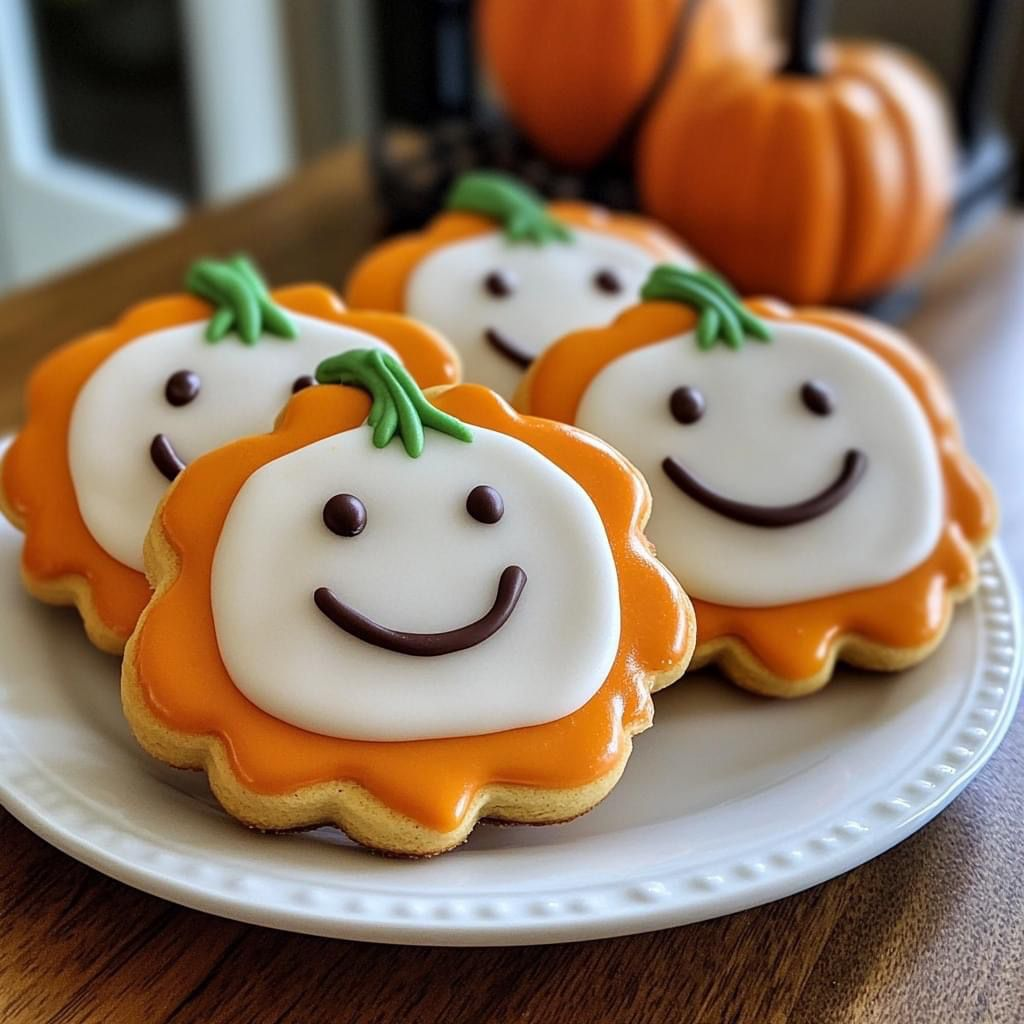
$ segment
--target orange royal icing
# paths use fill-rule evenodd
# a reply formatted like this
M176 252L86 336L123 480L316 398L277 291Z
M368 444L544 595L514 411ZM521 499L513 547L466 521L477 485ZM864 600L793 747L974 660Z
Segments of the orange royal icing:
M976 573L975 548L984 543L995 530L997 510L990 487L966 454L951 400L931 364L896 332L863 317L827 309L794 309L772 300L747 301L750 310L767 320L794 320L830 329L870 349L899 373L921 403L937 445L946 492L946 525L931 556L910 572L888 584L804 602L767 608L731 607L694 599L698 647L725 636L739 639L774 675L795 681L813 677L827 665L834 642L850 633L890 647L917 648L928 644L945 626L949 592L969 586ZM605 366L630 351L694 329L696 319L690 308L671 302L648 302L630 308L608 327L577 332L562 339L541 356L524 380L516 402L524 411L571 423L590 383Z
M439 214L423 232L405 235L385 242L373 250L357 264L345 288L345 300L354 308L402 311L405 307L405 291L407 282L414 269L432 252L446 245L499 230L494 221L479 215L454 211ZM680 246L662 229L647 219L627 214L612 213L600 207L578 202L555 202L547 206L548 211L561 221L573 227L601 232L619 237L649 251L656 259L673 260L679 257Z
M151 332L210 317L211 305L188 294L150 300L129 310L116 324L63 346L37 366L28 385L28 419L2 463L3 492L26 534L22 559L25 572L36 581L54 581L69 577L84 578L97 614L111 631L126 640L152 593L143 575L111 557L90 534L79 512L68 460L69 424L77 396L92 373L116 350ZM347 311L333 291L318 285L298 285L273 291L275 302L293 311L362 330L390 343L421 386L448 384L458 379L458 364L450 349L428 328L391 314Z
M652 712L646 680L683 662L692 641L684 601L674 580L654 558L639 529L649 513L646 488L635 472L602 444L552 422L520 417L486 388L462 384L431 399L438 407L462 420L522 439L574 477L592 498L606 528L618 574L622 613L620 646L613 667L597 694L575 713L547 724L486 735L436 740L385 742L354 741L314 734L274 718L247 700L231 681L220 656L211 609L210 587L213 556L230 507L246 479L265 463L329 435L362 426L370 406L364 393L336 386L307 389L290 401L275 432L240 440L197 459L179 479L164 506L161 521L169 541L181 557L180 572L170 589L151 604L137 636L137 671L145 701L159 720L179 732L216 735L223 743L237 777L249 789L263 793L286 793L311 784L334 780L354 780L393 809L441 832L455 829L480 787L493 782L561 789L583 785L611 771L621 755L627 731L647 723Z

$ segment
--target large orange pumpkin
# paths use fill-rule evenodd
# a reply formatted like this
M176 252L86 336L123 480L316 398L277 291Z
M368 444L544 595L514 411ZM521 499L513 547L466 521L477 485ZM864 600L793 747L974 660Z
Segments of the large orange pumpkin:
M770 4L764 0L697 0L653 0L483 0L478 9L478 42L502 100L513 120L544 154L567 165L585 167L597 161L620 136L656 84L666 62L672 59L678 32L686 33L680 63L689 71L706 65L710 59L760 50L768 33Z
M818 52L806 21L807 3L798 6L790 58L779 72L762 59L746 57L716 63L699 74L675 77L650 113L639 140L636 169L643 206L681 234L746 292L768 292L798 303L857 300L882 290L921 262L942 234L953 190L954 152L944 99L925 69L910 56L881 45L840 43Z

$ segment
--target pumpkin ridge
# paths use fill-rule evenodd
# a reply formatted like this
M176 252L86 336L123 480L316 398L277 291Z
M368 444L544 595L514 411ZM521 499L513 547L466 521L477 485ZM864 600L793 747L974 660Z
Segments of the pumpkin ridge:
M842 167L829 137L835 134L830 101L813 82L795 82L780 81L772 91L777 99L776 127L773 135L786 137L787 146L775 157L775 174L757 176L767 184L765 208L775 211L775 224L769 223L768 235L774 239L790 237L786 248L787 258L763 248L760 254L761 268L758 277L770 281L767 290L773 293L792 292L796 301L805 301L806 296L823 293L833 279L841 241L837 208L844 184ZM796 290L782 286L787 277L800 282ZM829 154L829 160L819 159L823 152Z
M871 293L886 277L893 262L893 252L897 239L890 227L902 210L906 201L905 149L889 109L873 83L840 69L836 74L834 99L845 168L857 170L850 177L844 234L847 243L841 257L833 292L837 299L849 300ZM887 163L896 169L896 181L890 180L885 188L876 188L877 182L885 178L884 169ZM862 112L862 96L871 105Z
M902 270L913 259L908 255L913 232L912 228L919 219L920 199L916 194L916 164L914 147L905 126L901 121L898 108L881 83L866 73L864 69L855 64L843 69L851 79L864 85L877 95L884 106L891 122L900 150L899 173L902 184L902 196L901 211L909 225L904 230L891 233L887 256L877 276L878 281L890 280L898 277ZM873 281L862 288L862 295L871 292L875 287ZM856 50L847 50L847 57L856 57Z
M885 104L900 141L902 152L901 168L906 185L907 227L893 237L895 253L887 279L898 277L931 248L944 223L952 188L952 154L943 142L943 154L936 153L934 141L948 137L947 125L942 123L941 108L932 103L927 92L930 76L926 68L909 55L890 47L873 47L855 43L845 46L846 56L854 76L869 83ZM917 97L913 120L905 113L910 94ZM921 140L931 140L933 144L928 150L928 159L921 159ZM945 183L938 189L932 184L937 172ZM942 214L932 212L938 205L942 210ZM941 197L936 196L937 190L946 193ZM897 76L897 82L890 81L890 76ZM931 117L940 114L937 121Z
M857 255L854 245L842 245L842 241L851 239L851 224L856 220L856 191L851 185L851 160L854 155L854 142L843 120L843 114L840 109L841 97L838 93L839 83L830 84L828 99L830 122L832 126L832 145L839 155L836 165L840 181L837 198L838 220L837 244L832 262L831 281L827 294L842 294L845 282L854 274L853 264Z
M714 198L723 185L722 175L710 159L699 148L696 141L714 133L727 131L729 123L750 114L745 102L752 83L740 65L723 65L707 73L705 90L712 102L694 103L693 84L688 78L671 85L652 113L641 137L639 163L642 170L639 184L644 206L662 221L679 225L694 247L714 265L719 263L719 250L730 246L730 238L742 233L746 207L759 203L760 179L750 176L745 179L746 196L734 197L732 202L724 204ZM677 166L688 159L693 179L684 190L677 186ZM671 133L675 144L671 155L664 150L666 133ZM712 209L729 211L726 218L710 218L707 213ZM732 276L742 288L745 284L745 273L734 269ZM654 162L648 153L656 146L662 159ZM731 162L733 154L727 142L725 162ZM770 125L766 123L762 131L766 142L770 134Z
M820 114L824 137L819 139L819 144L832 156L830 172L834 177L832 197L836 211L832 226L833 234L828 243L830 251L827 260L822 261L830 280L828 293L832 293L841 281L840 277L846 256L844 242L848 237L847 232L851 215L852 217L849 155L847 143L840 128L836 110L836 100L831 87L825 92L820 94L821 103Z
M762 253L771 243L774 232L764 230L763 222L756 213L768 199L766 176L762 174L747 175L747 185L737 196L734 217L734 236L727 244L735 250L743 246L744 237L750 236L750 250L744 261L745 266L730 275L741 292L749 291L754 280L761 276L759 267L763 259ZM749 153L750 167L765 167L769 159L773 139L776 134L782 108L783 92L766 88L760 102L751 103L750 93L741 97L746 107L745 116L753 126L750 133L753 138ZM748 225L756 225L755 231L751 232ZM751 82L746 89L757 88Z

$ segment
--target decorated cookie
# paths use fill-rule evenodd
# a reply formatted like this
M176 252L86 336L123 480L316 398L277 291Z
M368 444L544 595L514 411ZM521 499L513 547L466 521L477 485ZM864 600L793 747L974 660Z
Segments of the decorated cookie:
M694 635L690 603L643 538L650 498L640 474L608 446L565 425L518 416L492 392L474 384L434 390L425 397L389 354L370 350L346 352L319 365L318 380L356 386L311 388L292 398L273 433L242 439L201 457L180 475L152 523L146 565L157 590L126 650L122 686L125 711L143 747L174 766L205 769L223 807L245 824L267 830L303 829L330 822L364 845L407 856L439 853L464 841L480 817L538 824L567 820L593 807L616 783L631 750L631 737L651 724L650 692L678 679L689 659Z
M452 188L445 211L423 232L384 242L358 265L346 288L346 300L352 307L401 311L438 329L459 350L466 380L481 383L511 398L526 367L553 341L572 330L605 324L634 301L652 266L667 259L695 266L689 254L652 221L576 202L543 203L533 192L514 180L493 172L465 174Z
M860 316L822 309L795 310L771 301L740 302L720 277L664 265L651 274L641 301L604 329L579 332L558 342L534 365L520 396L524 410L580 426L619 448L648 479L655 505L648 533L662 559L694 599L699 629L694 665L717 661L734 680L758 693L797 697L828 682L837 658L871 669L900 669L925 657L944 636L954 602L969 596L977 582L976 556L993 534L997 512L992 492L964 450L953 408L935 369L895 331Z
M428 329L396 315L347 312L332 291L310 284L268 293L254 268L241 257L227 262L201 261L188 272L188 294L154 299L131 309L113 326L78 339L49 356L34 372L28 390L28 419L0 467L0 508L27 534L21 570L29 591L46 602L77 605L91 640L102 649L120 653L151 593L143 572L143 542L155 508L171 480L195 457L236 437L268 429L292 393L314 383L312 372L324 357L347 349L375 346L400 358L419 383L433 385L456 381L459 361L446 344Z

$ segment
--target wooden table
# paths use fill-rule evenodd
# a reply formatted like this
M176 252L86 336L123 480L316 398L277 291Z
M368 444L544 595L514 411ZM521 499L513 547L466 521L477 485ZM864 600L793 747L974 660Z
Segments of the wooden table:
M491 1021L719 1024L918 1022L1009 1024L1024 1019L1024 729L1019 718L990 764L946 812L898 848L839 879L775 904L717 921L635 937L548 947L469 950L373 946L292 935L209 917L131 890L63 856L0 811L0 1021L16 1024L91 1022L259 1024L285 1020L470 1024ZM0 300L0 428L17 421L23 377L39 355L61 341L113 318L127 303L177 287L185 264L196 255L245 249L279 282L313 277L337 283L373 234L374 211L360 154L348 150L329 157L277 190L224 210L201 213L179 229L63 278ZM910 328L946 369L961 405L970 446L1002 492L1005 540L1017 569L1024 568L1024 244L1024 217L1006 216L960 247L931 276L924 304Z

